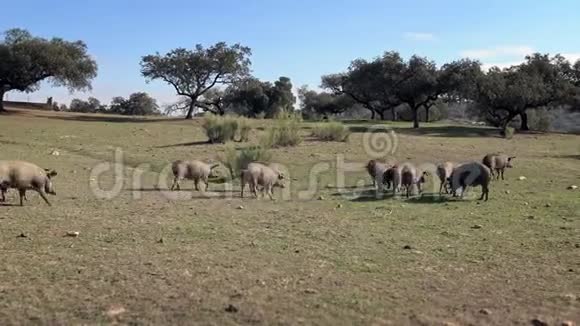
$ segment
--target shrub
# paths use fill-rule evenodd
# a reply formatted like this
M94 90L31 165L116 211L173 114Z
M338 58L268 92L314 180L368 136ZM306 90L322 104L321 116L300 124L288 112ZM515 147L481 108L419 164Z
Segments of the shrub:
M248 120L249 119L232 116L218 116L210 113L205 115L202 125L210 142L213 143L224 143L235 140L236 136L238 136L239 141L247 141L251 130L251 126Z
M220 160L230 172L232 179L239 178L241 170L246 168L249 163L258 161L263 162L269 162L271 159L271 153L265 148L261 146L253 146L247 147L237 150L232 142L225 145L225 152L220 158Z
M325 141L333 141L346 142L350 136L350 132L349 128L343 125L341 122L330 122L316 125L312 131L312 136L320 140Z
M506 139L512 139L515 133L515 128L513 127L507 126L503 129L502 134Z
M529 127L533 130L543 131L547 131L551 128L552 121L551 117L546 109L542 108L543 109L528 110L528 119Z
M302 114L299 112L294 112L284 111L284 110L279 112L273 117L277 120L294 120L298 122L302 122L303 121Z
M280 114L276 119L273 126L268 129L266 134L262 140L262 145L269 148L295 146L301 143L302 139L300 135L300 127L301 120L298 119L296 115L284 115Z
M241 142L247 142L249 139L249 135L252 128L249 119L243 117L239 117L241 118L238 118L239 140Z

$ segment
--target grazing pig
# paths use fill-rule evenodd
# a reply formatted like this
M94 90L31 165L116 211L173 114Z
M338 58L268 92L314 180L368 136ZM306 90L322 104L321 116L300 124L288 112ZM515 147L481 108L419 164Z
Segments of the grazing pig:
M396 193L396 192L400 190L401 184L401 167L398 165L393 165L384 172L383 177L383 183L389 185L387 186L392 185L392 187L393 197Z
M248 164L247 169L241 171L241 196L243 199L243 191L246 184L249 184L250 189L257 198L257 187L262 186L261 193L266 192L271 200L274 200L273 195L273 187L276 186L283 188L285 187L283 183L284 175L276 168L260 163L255 162Z
M387 164L380 162L376 160L371 160L366 164L366 169L368 173L372 180L373 187L380 187L377 189L381 189L384 180L381 180L385 172L389 168ZM388 185L387 188L389 187Z
M438 165L436 170L437 176L438 176L440 181L440 185L439 194L441 195L444 188L446 193L449 193L449 184L447 181L448 179L451 175L455 166L455 164L451 162L445 162Z
M180 190L180 186L179 182L183 179L189 179L194 181L194 186L196 191L199 191L199 182L203 181L205 185L204 191L207 191L209 183L208 181L210 177L215 177L213 171L219 164L210 165L206 163L196 160L190 161L186 161L178 160L172 163L172 171L174 176L174 180L172 185L171 190L175 189Z
M512 161L515 157L514 155L510 157L506 155L502 154L488 154L483 158L482 163L490 169L491 175L493 177L497 177L495 178L499 180L500 174L503 181L504 179L504 170L507 168L513 168Z
M401 185L405 188L406 192L407 199L411 194L413 186L417 186L418 191L419 195L422 191L422 184L426 182L425 177L428 174L425 172L419 173L415 167L409 164L407 164L402 167L401 172Z
M52 178L57 175L57 172L53 170L43 169L34 164L23 161L0 161L0 189L3 202L5 199L5 192L10 188L18 189L20 198L20 205L23 206L23 200L26 199L26 190L36 190L46 203L50 206L52 206L48 200L46 194L56 195L52 182Z
M489 193L489 184L491 180L491 170L483 164L478 162L469 162L461 165L455 168L448 180L451 185L453 195L461 187L461 199L469 186L482 186L482 194L479 200L485 199L487 202Z

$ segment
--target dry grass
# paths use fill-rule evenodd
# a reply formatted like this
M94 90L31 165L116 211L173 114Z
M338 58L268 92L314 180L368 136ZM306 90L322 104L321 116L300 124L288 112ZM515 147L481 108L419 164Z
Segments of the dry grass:
M569 184L580 184L579 136L550 134L516 135L510 140L488 135L488 129L427 125L418 132L406 129L408 123L395 126L399 138L395 159L422 162L478 160L487 152L501 151L516 154L515 168L507 171L505 181L493 182L489 202L442 200L426 197L408 200L368 196L352 200L346 197L353 189L337 189L336 172L337 154L360 168L346 175L347 186L370 182L362 167L368 158L361 143L365 122L349 124L353 132L347 144L306 141L296 147L272 149L273 160L287 166L292 181L289 193L276 191L279 201L240 199L237 187L230 200L223 184L210 184L209 195L182 191L169 200L157 188L158 172L174 159L216 159L225 150L223 145L208 145L199 120L150 119L133 121L113 117L42 112L21 111L0 117L0 144L2 159L25 159L59 171L54 183L59 196L51 197L54 207L49 208L32 192L25 207L0 206L0 324L96 324L114 322L125 324L350 324L441 325L446 322L461 324L527 324L536 317L553 324L565 320L580 321L580 232L578 191L565 190ZM90 169L100 162L112 160L115 147L123 148L127 173L121 195L109 200L95 198L89 188ZM131 183L132 169L146 162L152 168L143 174L144 183L137 187ZM301 201L310 185L308 175L316 165L318 192ZM79 238L63 237L67 231L80 231ZM110 173L100 180L105 186L113 183ZM11 190L8 204L17 203L16 193ZM438 191L438 185L430 182L427 191ZM53 148L59 149L61 156L48 155ZM528 176L526 181L516 181L519 175ZM191 182L183 182L182 189L191 186Z

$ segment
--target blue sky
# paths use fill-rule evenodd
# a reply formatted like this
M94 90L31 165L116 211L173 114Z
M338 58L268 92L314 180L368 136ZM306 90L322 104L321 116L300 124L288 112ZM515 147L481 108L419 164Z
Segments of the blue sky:
M564 54L573 60L580 58L580 0L560 0L556 2L525 0L442 0L438 1L420 0L395 1L365 0L354 1L304 0L283 1L269 0L175 1L135 1L123 0L63 1L28 0L3 3L0 31L15 27L25 28L35 35L46 37L58 36L70 40L80 39L86 42L90 53L98 61L99 73L93 84L93 92L71 94L66 90L43 85L40 91L30 94L8 93L9 100L45 101L47 96L54 96L55 101L68 103L72 97L84 98L93 95L107 104L113 96L127 96L134 91L147 91L164 104L177 100L171 87L160 82L146 83L140 72L139 64L141 56L158 52L164 53L175 47L193 47L197 42L208 46L218 41L239 42L252 48L253 75L264 80L273 80L281 76L289 76L296 87L306 84L314 88L320 84L320 75L343 71L353 58L373 58L389 50L396 50L406 57L415 54L427 56L440 64L466 56L479 59L488 66L493 64L502 66L517 63L527 54L534 51Z

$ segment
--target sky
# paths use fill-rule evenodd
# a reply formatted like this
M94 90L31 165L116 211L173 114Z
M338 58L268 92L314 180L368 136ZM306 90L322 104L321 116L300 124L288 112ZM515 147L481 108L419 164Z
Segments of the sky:
M344 71L352 60L358 58L372 59L386 51L397 50L406 58L414 54L426 56L440 64L466 57L480 60L485 68L495 65L502 67L520 63L528 53L560 53L574 61L580 58L580 0L545 1L535 0L410 0L404 1L372 0L311 0L285 0L157 1L101 0L97 1L29 0L25 1L6 1L2 6L1 31L17 27L29 30L33 35L49 38L56 36L69 40L83 40L99 66L98 76L92 83L92 91L75 93L43 83L40 90L30 94L10 92L4 100L46 101L47 96L53 96L55 101L68 104L71 99L93 96L107 104L113 96L127 97L132 92L147 91L163 106L178 100L171 86L156 81L147 83L140 73L140 61L142 56L158 52L163 54L176 47L193 48L197 42L207 47L217 42L240 43L252 48L252 74L263 80L274 81L280 76L290 77L294 86L319 87L321 75Z

